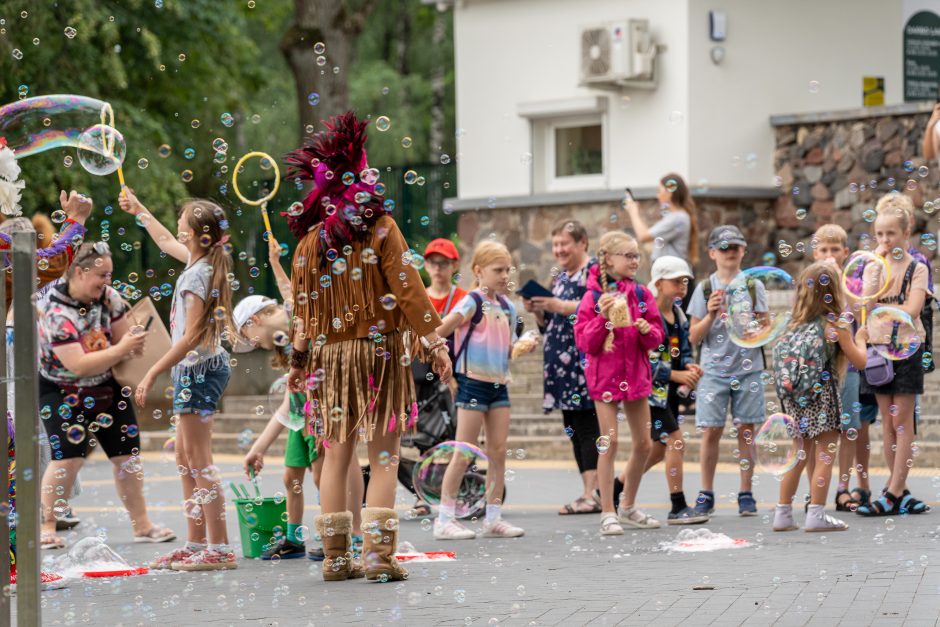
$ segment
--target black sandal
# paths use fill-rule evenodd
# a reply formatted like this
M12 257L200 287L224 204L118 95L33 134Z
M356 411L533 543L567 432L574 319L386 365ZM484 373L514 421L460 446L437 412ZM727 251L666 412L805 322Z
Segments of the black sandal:
M925 503L913 497L909 490L904 490L899 504L898 505L898 510L900 514L920 514L929 512L931 508Z
M859 506L866 506L870 505L871 498L871 494L870 490L859 488L857 488L853 490L852 489L851 494L852 498L856 500L859 504Z
M835 497L835 507L836 511L845 512L855 512L861 504L858 500L854 498L850 492L846 490L837 490ZM842 495L848 496L848 499L839 501Z
M878 517L898 514L898 507L899 499L890 493L886 491L883 495L874 500L868 505L859 506L856 511L857 514L867 517Z

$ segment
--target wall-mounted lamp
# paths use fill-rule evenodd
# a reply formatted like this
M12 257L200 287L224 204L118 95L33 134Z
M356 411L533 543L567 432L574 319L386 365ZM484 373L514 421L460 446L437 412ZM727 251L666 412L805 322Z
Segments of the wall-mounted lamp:
M713 46L710 51L710 55L712 62L716 65L720 65L724 59L726 52L724 46Z

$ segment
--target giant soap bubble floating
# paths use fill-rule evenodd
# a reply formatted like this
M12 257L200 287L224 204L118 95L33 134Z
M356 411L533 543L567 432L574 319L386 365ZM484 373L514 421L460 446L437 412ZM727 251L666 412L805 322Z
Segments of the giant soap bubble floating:
M793 278L785 271L779 268L770 266L761 266L743 270L728 286L726 292L728 311L727 327L729 337L736 345L747 348L761 347L775 340L782 334L790 320L792 313L794 290Z
M4 137L18 159L69 146L78 149L79 162L89 172L96 175L107 175L116 171L123 185L123 173L121 168L126 152L126 146L124 138L114 125L114 113L110 103L90 97L60 94L23 99L0 107L0 136Z
M258 151L254 151L246 154L239 159L235 166L232 179L233 189L236 195L244 204L252 206L260 206L265 226L268 233L272 232L267 211L267 204L277 193L280 183L280 172L276 162L269 154ZM244 164L249 158L257 157L265 160L273 166L275 177L273 188L268 194L256 200L250 200L243 195L238 186L238 176Z

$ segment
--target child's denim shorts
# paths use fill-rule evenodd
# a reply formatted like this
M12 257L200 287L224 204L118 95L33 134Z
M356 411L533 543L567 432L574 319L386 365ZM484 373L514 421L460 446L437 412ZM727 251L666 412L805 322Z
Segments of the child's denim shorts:
M212 414L218 411L219 403L231 376L231 370L228 362L224 362L214 369L206 369L204 374L192 373L177 377L174 381L174 391L173 408L175 414L199 414L203 415Z
M457 407L477 411L485 412L491 409L503 407L510 407L507 385L480 381L468 377L462 374L457 374L456 378L458 386L458 390L455 403Z

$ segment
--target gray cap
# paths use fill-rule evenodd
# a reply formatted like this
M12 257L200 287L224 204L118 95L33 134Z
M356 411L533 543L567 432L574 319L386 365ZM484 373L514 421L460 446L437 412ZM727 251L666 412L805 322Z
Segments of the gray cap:
M731 245L747 246L747 242L739 228L733 225L720 225L712 230L708 239L708 249L724 249Z

